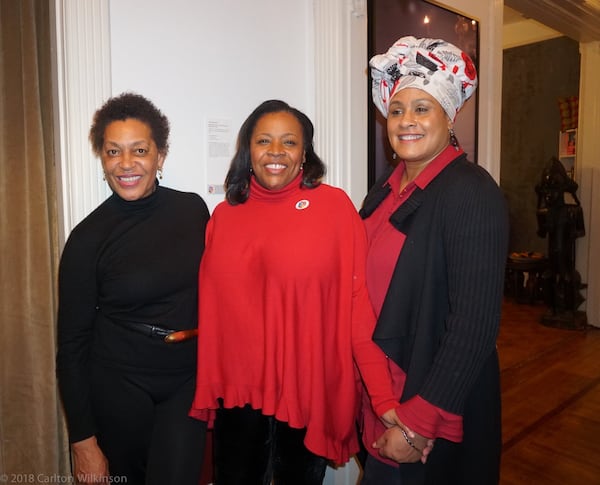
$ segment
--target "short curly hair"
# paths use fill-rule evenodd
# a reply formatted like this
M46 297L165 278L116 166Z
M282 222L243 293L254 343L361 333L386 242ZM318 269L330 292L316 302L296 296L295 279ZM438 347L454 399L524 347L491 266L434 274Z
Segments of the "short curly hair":
M136 119L150 126L152 137L160 153L166 156L169 148L169 142L170 124L168 118L149 100L143 96L132 92L126 92L109 99L95 112L89 134L89 138L94 152L97 156L101 156L106 127L112 122L118 120L123 121L131 118Z

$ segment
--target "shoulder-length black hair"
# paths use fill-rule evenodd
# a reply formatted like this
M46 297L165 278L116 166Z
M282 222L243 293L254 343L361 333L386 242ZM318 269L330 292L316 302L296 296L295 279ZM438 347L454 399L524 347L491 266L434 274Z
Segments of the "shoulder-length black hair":
M305 154L305 160L303 164L301 185L310 188L316 188L325 174L325 165L315 152L313 144L314 128L313 124L305 114L281 100L269 100L260 104L248 117L241 126L238 136L237 147L225 179L226 199L232 205L243 203L248 199L251 174L251 164L250 149L251 137L258 120L265 114L280 112L287 112L295 116L301 125L303 134L303 146Z

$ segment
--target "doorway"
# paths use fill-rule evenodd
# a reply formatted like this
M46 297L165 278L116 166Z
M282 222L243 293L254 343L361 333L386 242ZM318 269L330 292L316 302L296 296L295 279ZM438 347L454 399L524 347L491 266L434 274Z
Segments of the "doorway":
M546 253L546 240L537 235L537 222L536 218L537 198L534 186L539 183L542 172L552 157L558 157L561 126L560 101L565 98L578 97L580 70L579 42L562 36L506 49L503 54L500 185L508 200L511 228L509 251L514 252L532 251Z

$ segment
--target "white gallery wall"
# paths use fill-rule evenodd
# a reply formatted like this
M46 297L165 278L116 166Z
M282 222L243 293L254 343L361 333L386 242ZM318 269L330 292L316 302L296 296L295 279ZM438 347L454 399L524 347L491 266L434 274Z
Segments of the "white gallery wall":
M273 98L283 99L314 118L314 60L312 40L313 22L312 1L255 0L248 2L236 0L208 1L172 0L110 0L110 36L112 92L136 91L152 99L171 121L171 149L165 164L163 185L202 194L211 208L224 197L222 193L208 194L208 184L216 190L222 185L228 163L235 147L235 138L242 122L261 101Z

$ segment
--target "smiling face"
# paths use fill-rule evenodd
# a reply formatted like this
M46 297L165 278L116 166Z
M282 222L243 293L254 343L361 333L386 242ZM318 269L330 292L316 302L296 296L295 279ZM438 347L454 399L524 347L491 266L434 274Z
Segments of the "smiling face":
M250 153L252 169L257 180L260 185L270 190L278 190L289 184L299 174L304 158L304 146L302 126L295 116L288 112L283 111L266 114L259 118L255 126L250 139Z
M449 130L453 125L443 109L436 99L421 89L413 88L407 88L399 91L394 95L391 101L387 121L387 130L390 143L394 151L400 159L419 164L426 164L437 156L449 143Z
M146 197L154 191L157 170L162 168L164 161L164 155L159 152L153 138L150 126L143 122L134 118L129 118L123 121L117 120L107 125L104 134L104 143L102 147L101 159L106 179L112 190L125 200L132 201Z

